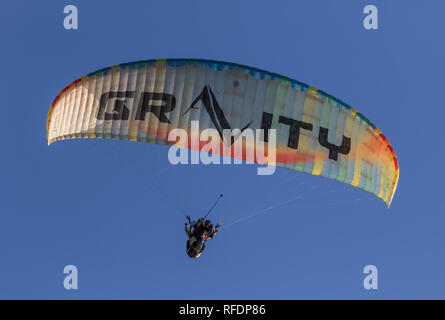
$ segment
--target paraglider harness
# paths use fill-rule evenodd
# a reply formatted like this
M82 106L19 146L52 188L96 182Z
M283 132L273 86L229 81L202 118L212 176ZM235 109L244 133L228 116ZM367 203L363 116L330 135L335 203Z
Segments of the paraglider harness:
M213 238L215 234L219 232L217 229L220 227L220 224L213 226L210 221L206 219L223 195L221 194L217 200L214 204L209 210L205 217L201 218L197 222L192 222L190 216L186 217L188 222L185 223L185 231L188 237L186 250L187 254L190 258L197 258L201 255L205 248L205 243L209 238Z
M218 224L214 227L209 220L205 220L205 218L201 218L196 223L191 221L190 217L187 217L188 221L185 225L185 230L189 238L187 241L187 246L186 250L189 257L192 258L197 258L201 255L205 248L205 243L208 239L213 238L216 233L218 233L217 229L220 225Z

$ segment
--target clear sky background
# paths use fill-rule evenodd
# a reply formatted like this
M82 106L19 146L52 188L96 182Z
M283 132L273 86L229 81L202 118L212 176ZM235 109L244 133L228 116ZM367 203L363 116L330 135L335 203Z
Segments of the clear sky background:
M445 4L441 1L368 1L354 0L332 1L137 1L5 1L0 11L0 22L2 74L0 78L2 122L0 129L2 140L0 163L0 298L77 299L379 299L445 298L444 207L443 165L444 155L444 34L443 15ZM395 149L400 165L399 185L390 209L379 199L371 194L335 181L282 169L272 176L257 176L255 165L206 165L173 166L168 163L166 147L128 142L96 140L72 140L46 145L46 116L51 103L60 90L77 78L101 68L135 60L190 57L236 62L282 74L330 93L362 112L384 133ZM187 211L195 218L204 215L219 193L224 193L224 198L212 214L213 219L228 224L271 205L274 209L226 228L209 243L201 259L191 260L185 253L184 218L176 209ZM372 3L379 8L379 31L368 31L363 28L363 7ZM63 267L70 264L77 265L79 272L79 290L66 291L63 286ZM73 3L79 8L79 29L68 31L63 28L63 7ZM363 288L363 268L370 264L377 266L379 273L379 289L371 292Z

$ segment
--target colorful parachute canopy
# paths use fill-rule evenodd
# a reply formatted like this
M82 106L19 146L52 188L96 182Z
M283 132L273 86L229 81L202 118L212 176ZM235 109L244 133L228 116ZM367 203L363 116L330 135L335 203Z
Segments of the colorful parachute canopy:
M47 135L48 145L57 140L80 138L118 139L169 145L175 142L167 139L170 130L176 128L190 130L191 121L199 119L200 129L213 128L218 130L238 128L265 129L276 129L277 145L276 165L282 167L334 179L371 192L390 205L397 186L399 171L397 159L393 149L386 138L368 119L346 104L326 93L302 83L274 73L236 64L216 61L189 59L167 59L142 61L117 65L94 72L73 82L56 97L49 110L47 122Z

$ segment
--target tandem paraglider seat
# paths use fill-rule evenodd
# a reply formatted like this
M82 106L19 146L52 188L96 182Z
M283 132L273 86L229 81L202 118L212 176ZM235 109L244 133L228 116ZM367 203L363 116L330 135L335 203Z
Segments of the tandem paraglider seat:
M186 216L187 221L185 223L185 231L188 237L186 249L187 255L191 258L197 258L201 255L205 248L205 242L209 239L214 237L219 231L217 230L220 226L218 223L215 227L207 218L219 201L223 196L223 194L220 194L217 200L212 206L207 213L205 217L201 218L196 221L192 222L190 216Z
M197 258L201 255L205 248L205 243L209 238L213 238L218 231L219 224L215 227L209 220L205 220L205 218L201 218L196 222L191 222L189 217L190 226L186 221L185 227L185 231L188 237L186 250L189 257L193 258Z

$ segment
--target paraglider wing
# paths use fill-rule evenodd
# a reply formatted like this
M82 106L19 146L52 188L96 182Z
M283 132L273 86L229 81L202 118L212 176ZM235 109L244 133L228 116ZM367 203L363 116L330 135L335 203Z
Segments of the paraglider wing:
M224 129L239 128L241 133L246 129L265 129L264 140L267 145L269 129L276 129L277 145L276 166L334 179L368 191L380 198L389 206L395 192L399 175L398 162L393 149L383 134L368 119L346 104L324 92L297 81L269 72L232 63L204 60L169 59L143 61L123 64L100 70L74 81L57 96L50 108L47 121L47 135L48 145L58 140L80 138L92 138L115 139L171 145L176 142L168 139L169 130L180 128L190 132L192 120L199 120L199 129L216 128L222 139ZM189 142L181 147L194 148ZM223 138L220 142L222 148Z

